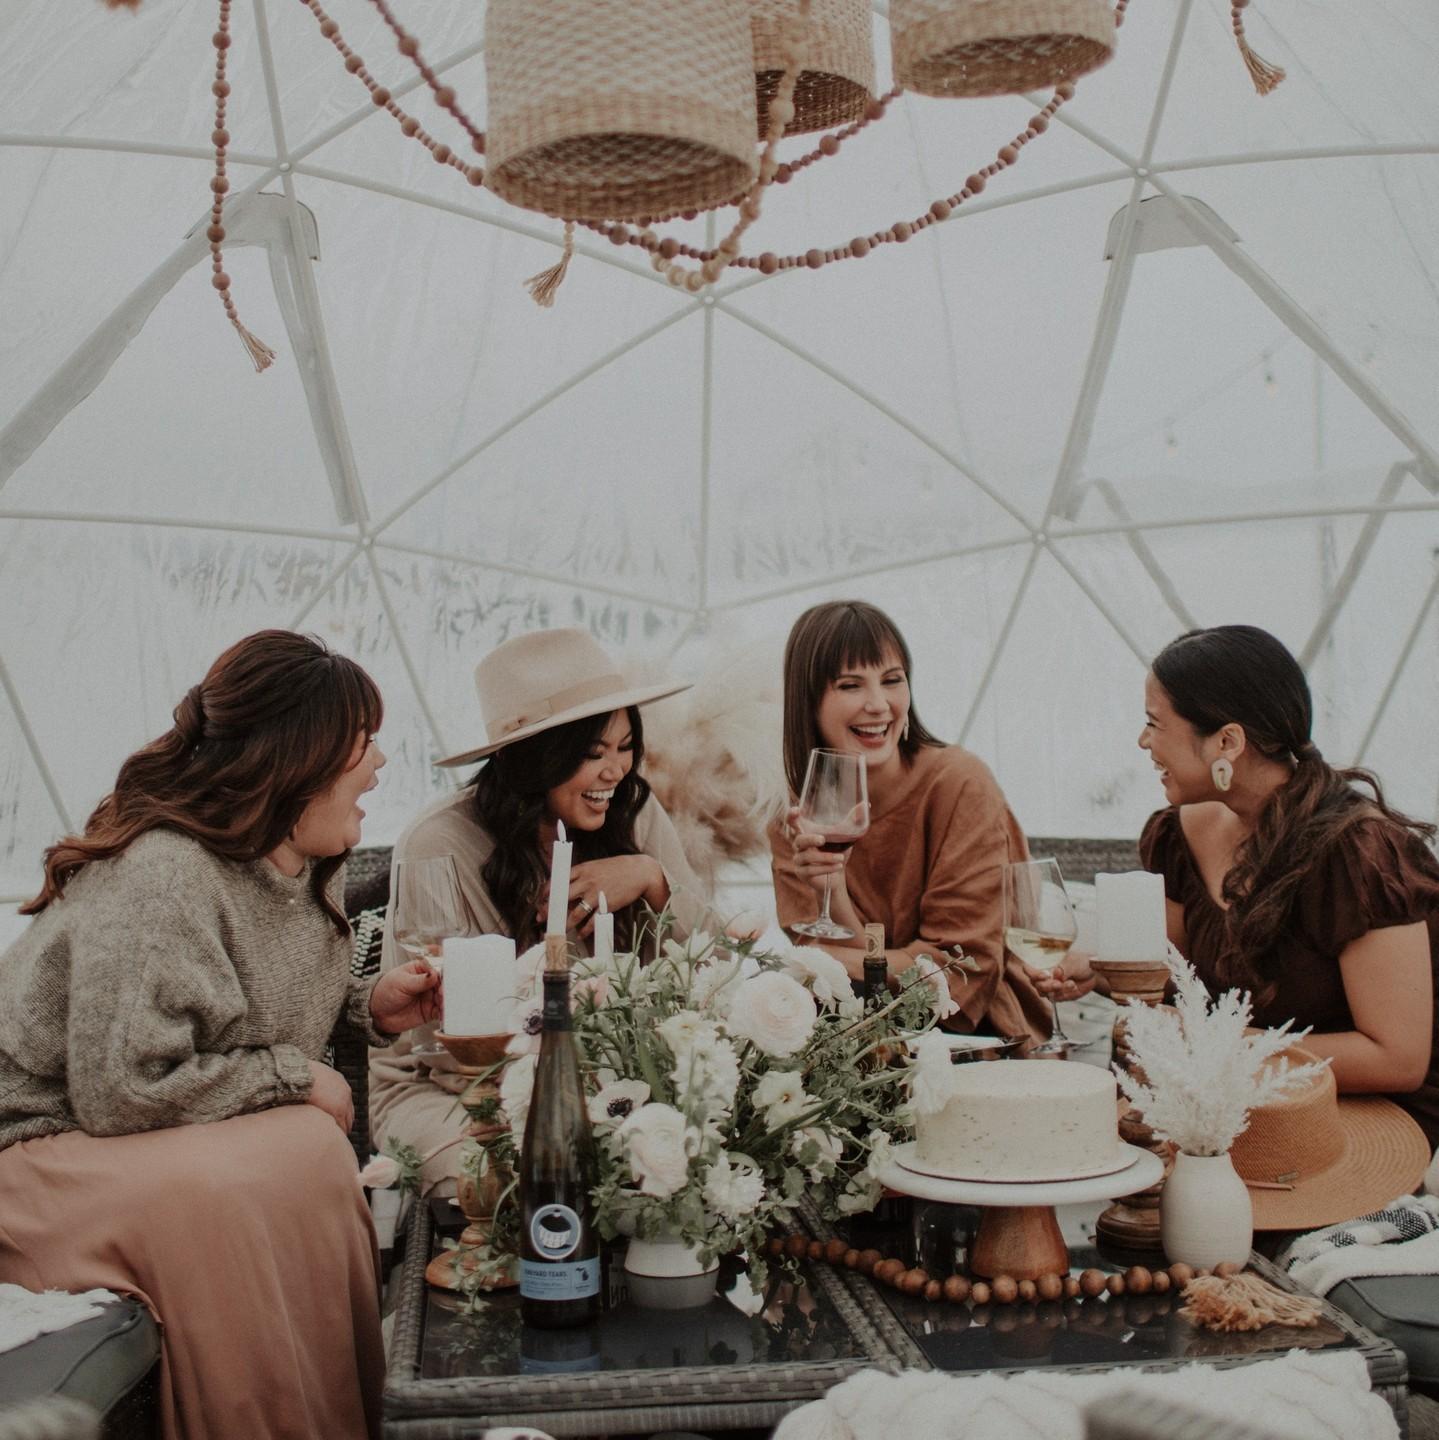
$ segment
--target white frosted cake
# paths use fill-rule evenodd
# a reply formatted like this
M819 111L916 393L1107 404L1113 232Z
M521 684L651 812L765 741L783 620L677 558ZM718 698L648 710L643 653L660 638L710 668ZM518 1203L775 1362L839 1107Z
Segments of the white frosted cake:
M1116 1082L1109 1072L1085 1064L1047 1060L1000 1060L956 1066L950 1087L952 1097L938 1112L917 1116L913 1168L924 1173L959 1180L1006 1182L1057 1180L1112 1172L1122 1166L1124 1155L1118 1135Z

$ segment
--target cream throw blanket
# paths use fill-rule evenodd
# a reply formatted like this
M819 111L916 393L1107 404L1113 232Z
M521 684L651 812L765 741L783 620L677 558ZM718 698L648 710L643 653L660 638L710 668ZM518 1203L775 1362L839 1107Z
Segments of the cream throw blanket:
M99 1314L102 1305L121 1298L108 1290L94 1289L78 1294L59 1291L33 1292L18 1285L0 1283L0 1352L14 1349L43 1334L61 1330Z
M1072 1375L1041 1370L1008 1375L958 1376L910 1371L894 1376L875 1371L862 1371L784 1419L774 1433L774 1440L892 1440L901 1435L932 1440L1084 1440L1084 1407L1125 1392L1152 1394L1218 1420L1240 1421L1278 1440L1399 1440L1394 1411L1372 1391L1363 1358L1354 1353L1318 1354L1294 1351L1284 1357L1221 1371L1201 1363L1158 1374L1127 1367L1096 1375Z

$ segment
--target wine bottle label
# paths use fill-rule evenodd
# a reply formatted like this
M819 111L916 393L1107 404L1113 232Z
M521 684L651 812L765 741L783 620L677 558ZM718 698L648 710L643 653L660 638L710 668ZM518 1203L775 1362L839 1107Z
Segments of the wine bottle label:
M578 1247L582 1236L581 1219L571 1207L561 1204L550 1204L539 1207L532 1215L529 1224L531 1242L538 1255L550 1261L560 1261L568 1259Z
M572 1028L569 1000L569 974L552 975L546 974L543 980L543 996L542 1027L547 1030L568 1030Z
M522 1298L555 1301L586 1298L599 1293L601 1264L598 1256L589 1259L559 1262L539 1261L522 1258L520 1264L520 1291Z

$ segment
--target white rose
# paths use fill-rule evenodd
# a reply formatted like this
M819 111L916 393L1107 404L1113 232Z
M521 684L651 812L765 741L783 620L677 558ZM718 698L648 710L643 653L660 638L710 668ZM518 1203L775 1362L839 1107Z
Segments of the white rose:
M501 1107L511 1127L517 1148L522 1141L528 1110L532 1094L537 1057L532 1053L521 1056L506 1067L500 1082L500 1099Z
M650 1087L641 1080L614 1080L606 1084L589 1100L587 1108L590 1121L597 1129L611 1129L617 1127L649 1099Z
M945 1036L940 1032L932 1030L922 1035L913 1045L914 1058L911 1063L909 1079L911 1104L915 1114L927 1115L936 1113L946 1105L951 1097L954 1071L950 1049Z
M941 1021L959 1012L961 1007L953 998L949 986L946 972L928 954L919 954L915 961L915 969L930 987L936 1020Z
M780 1058L788 1057L801 1050L809 1038L817 1017L815 998L803 986L786 974L770 971L745 980L737 989L727 1020L730 1032L750 1041L767 1054Z
M731 1157L722 1151L706 1177L703 1190L704 1199L713 1211L732 1222L752 1213L761 1202L765 1189L763 1177L748 1157L734 1156L736 1163L731 1165Z
M621 1125L619 1132L628 1152L632 1174L644 1194L664 1200L686 1186L690 1159L699 1149L700 1137L677 1109L661 1103L648 1103L633 1112Z
M823 1008L830 1009L854 993L849 975L842 963L827 952L817 947L790 946L782 955L783 971L810 988Z
M766 1122L771 1130L776 1130L793 1121L814 1102L804 1089L802 1073L795 1071L771 1070L765 1074L755 1088L753 1097L756 1108L764 1111Z
M806 1164L808 1176L812 1183L817 1183L834 1170L842 1156L843 1150L842 1142L836 1137L817 1127L807 1127L794 1134L791 1144L791 1153ZM818 1153L806 1162L804 1157L810 1145L818 1146Z

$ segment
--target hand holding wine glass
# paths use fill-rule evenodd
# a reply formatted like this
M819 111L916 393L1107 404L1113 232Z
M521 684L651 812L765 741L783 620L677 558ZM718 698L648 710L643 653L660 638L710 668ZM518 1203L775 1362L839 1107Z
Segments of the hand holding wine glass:
M460 888L454 856L443 856L398 861L394 870L394 898L391 919L395 941L408 956L440 972L442 946L446 938L476 933L476 928ZM437 1056L448 1053L433 1039L434 1031L427 1026L418 1032L411 1053L420 1057Z
M819 837L818 848L829 854L845 854L869 827L866 762L863 756L819 748L811 751L799 803L797 824L802 833ZM831 882L826 874L821 912L815 920L791 925L796 933L819 939L849 939L856 932L833 921L830 914Z
M1058 862L1051 858L1008 863L1003 870L1003 898L1006 947L1028 965L1049 972L1061 965L1079 933L1072 904L1065 888ZM1030 1054L1066 1054L1070 1043L1062 1028L1055 1000L1050 996L1053 1024L1051 1040L1031 1051Z

